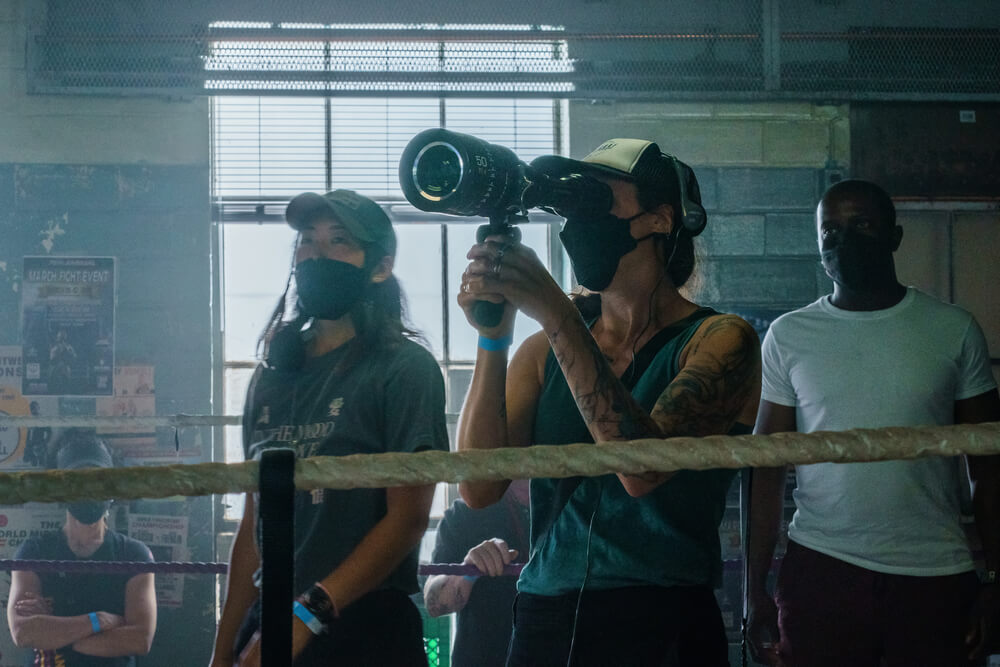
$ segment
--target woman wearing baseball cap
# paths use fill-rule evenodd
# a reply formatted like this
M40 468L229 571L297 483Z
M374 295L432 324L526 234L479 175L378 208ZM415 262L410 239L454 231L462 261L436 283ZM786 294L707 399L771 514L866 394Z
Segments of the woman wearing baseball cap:
M261 337L264 359L251 380L243 415L245 458L255 458L268 447L294 447L299 457L448 449L442 375L435 359L402 323L402 291L392 272L397 241L388 217L375 202L349 190L335 190L324 195L306 192L290 200L285 220L299 232L294 254L294 271ZM434 485L407 488L297 491L296 495L294 585L299 598L292 604L294 665L426 665L420 615L408 596L417 592L417 548L427 525ZM255 496L247 494L245 511L232 550L226 600L216 637L212 666L260 665L257 534Z
M582 290L569 300L530 249L494 236L471 249L458 300L481 337L474 375L458 428L459 450L612 441L750 432L756 414L760 387L759 343L753 329L743 319L698 306L680 291L694 271L693 239L706 224L694 171L647 140L611 139L580 161L553 156L534 160L532 167L556 177L579 172L606 184L614 195L611 209L577 214L567 220L560 235ZM664 665L728 666L726 635L713 590L722 577L718 528L734 471L609 474L594 478L532 479L531 494L531 556L519 579L508 665ZM462 496L476 508L499 500L507 483L461 483ZM537 321L543 330L526 340L507 364L514 317L519 312ZM497 326L483 326L474 316L473 304L480 300L504 304L504 316Z

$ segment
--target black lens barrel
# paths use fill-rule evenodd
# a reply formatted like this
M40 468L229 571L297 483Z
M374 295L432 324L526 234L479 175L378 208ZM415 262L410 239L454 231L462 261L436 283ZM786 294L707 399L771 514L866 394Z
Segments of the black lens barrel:
M520 205L520 196L527 184L524 180L525 166L510 149L484 141L476 137L439 128L421 131L410 140L402 154L399 166L399 181L406 199L418 209L464 216L488 216Z
M432 128L419 133L412 138L402 153L399 165L399 183L406 199L419 210L465 216L499 217L507 213L519 213L536 206L552 208L565 216L587 213L602 213L611 210L614 196L609 186L586 174L575 173L557 177L523 163L509 148L487 142L477 137L440 128Z

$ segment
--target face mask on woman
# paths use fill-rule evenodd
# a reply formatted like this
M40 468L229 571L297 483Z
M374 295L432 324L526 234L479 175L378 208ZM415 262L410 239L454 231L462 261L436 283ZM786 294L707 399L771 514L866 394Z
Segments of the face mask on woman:
M295 268L295 277L299 311L305 316L327 320L335 320L344 316L360 299L364 291L366 275L364 269L345 262L322 257L307 259L298 263Z
M607 288L613 279L621 258L636 248L638 243L654 235L650 234L639 239L632 238L629 223L647 212L643 211L629 218L625 219L609 214L593 218L577 218L567 219L560 236L571 262L574 273L580 285L591 291L601 291Z

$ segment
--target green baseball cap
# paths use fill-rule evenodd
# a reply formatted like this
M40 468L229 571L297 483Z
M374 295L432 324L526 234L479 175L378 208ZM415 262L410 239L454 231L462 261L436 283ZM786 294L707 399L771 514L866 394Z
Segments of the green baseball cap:
M306 192L298 195L289 202L285 214L286 221L292 228L301 231L303 227L319 217L330 217L341 223L348 231L364 245L375 245L388 255L395 257L397 241L391 222L381 206L372 200L351 190L337 189L323 195L313 192Z

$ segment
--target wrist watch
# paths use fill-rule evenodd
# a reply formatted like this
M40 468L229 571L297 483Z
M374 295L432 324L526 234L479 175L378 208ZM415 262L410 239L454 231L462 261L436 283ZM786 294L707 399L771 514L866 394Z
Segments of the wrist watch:
M321 587L314 584L302 595L300 599L302 603L319 621L325 625L331 625L336 619L337 615L335 607L332 601L326 593Z

